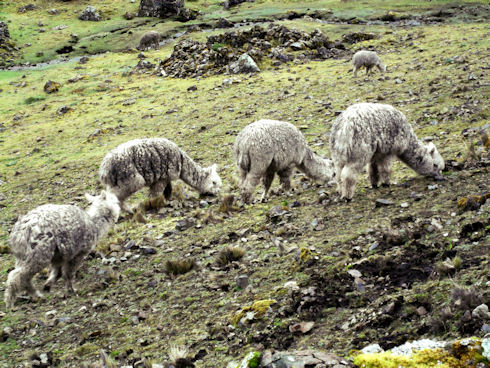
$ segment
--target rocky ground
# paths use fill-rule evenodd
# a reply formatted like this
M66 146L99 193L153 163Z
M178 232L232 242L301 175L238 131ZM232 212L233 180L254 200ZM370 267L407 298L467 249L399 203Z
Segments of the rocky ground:
M0 301L0 367L111 366L157 367L185 356L176 366L216 367L257 366L278 367L287 360L302 360L297 366L433 367L483 367L487 362L482 340L489 331L489 238L490 226L488 80L488 6L481 1L453 5L438 1L404 2L394 10L375 3L370 13L359 2L312 2L305 5L268 1L245 2L227 9L212 0L185 3L203 14L192 22L159 21L149 18L125 20L123 14L136 10L138 4L116 6L116 2L93 3L102 17L74 41L73 55L85 55L69 62L0 72L0 222L1 226L0 291L15 262L6 243L9 231L19 216L42 203L72 203L84 206L83 193L99 191L96 174L101 159L110 148L135 137L164 136L176 142L204 167L217 161L224 186L220 196L199 198L187 185L177 184L171 201L146 199L146 190L131 197L131 204L138 209L135 216L125 215L86 260L77 275L78 294L65 297L62 281L40 302L21 296L11 312ZM274 181L269 202L241 205L231 150L236 134L247 124L264 117L294 122L317 152L328 157L328 132L334 118L350 104L363 101L393 104L406 114L420 139L434 142L446 161L445 181L437 182L418 176L399 162L395 165L390 188L370 189L363 174L352 203L341 202L334 187L319 186L298 172L293 175L293 195L285 196ZM9 13L2 13L15 53L7 58L15 64L42 61L25 43L38 47L31 33L21 34L19 27L29 28L29 14L49 14L53 4L38 4L36 9L17 12L23 1ZM359 49L376 50L388 67L387 73L353 78L350 58ZM382 352L422 338L446 342L444 350L403 360ZM172 36L159 50L135 51L138 38L153 21L157 30ZM87 4L56 3L60 18L70 28L78 28L78 16ZM233 64L246 52L260 69L232 75ZM90 39L113 48L107 53L91 56L82 48ZM46 39L45 56L74 38L65 33L53 46ZM104 23L121 31L99 33ZM43 272L34 279L40 286L48 275Z

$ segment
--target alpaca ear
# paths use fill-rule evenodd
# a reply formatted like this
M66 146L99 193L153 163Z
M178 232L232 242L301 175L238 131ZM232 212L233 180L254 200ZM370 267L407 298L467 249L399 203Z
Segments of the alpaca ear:
M217 172L217 164L213 164L211 167L211 171L213 172Z
M95 197L87 193L85 193L85 197L86 199L89 203L93 203L95 199Z

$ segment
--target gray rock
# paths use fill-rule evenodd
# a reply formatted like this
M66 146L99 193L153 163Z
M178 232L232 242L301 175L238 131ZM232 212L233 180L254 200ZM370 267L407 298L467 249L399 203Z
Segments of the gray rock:
M5 22L0 22L0 45L9 39L10 39L10 35L9 31L8 26Z
M179 220L176 225L176 230L180 231L184 231L196 225L196 220L191 218L184 218L186 219Z
M383 199L379 198L381 199L376 199L376 207L380 207L393 205L394 203L392 201L385 199Z
M259 68L253 59L246 53L243 53L237 61L230 64L230 72L235 74L242 73L260 72Z
M483 320L487 320L490 319L490 314L488 306L485 304L481 304L474 309L471 314L473 318L479 318Z
M352 364L341 358L335 355L319 351L306 350L306 351L275 352L266 351L263 355L261 365L261 367L268 368L295 368L318 367L333 367L337 368L348 367L352 367Z
M141 0L137 16L142 17L157 17L164 18L175 15L178 15L182 13L184 9L184 0Z
M89 5L83 10L79 17L80 20L87 21L100 21L101 17L100 15L97 11L95 7Z
M239 275L236 279L236 285L241 289L245 289L249 284L249 277L246 275Z

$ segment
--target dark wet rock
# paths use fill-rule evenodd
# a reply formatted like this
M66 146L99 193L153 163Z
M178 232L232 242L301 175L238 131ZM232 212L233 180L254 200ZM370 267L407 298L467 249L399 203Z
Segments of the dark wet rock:
M137 15L139 17L153 17L166 18L171 16L178 15L184 10L184 0L141 0L139 8Z
M37 8L35 4L29 4L22 6L17 9L17 12L20 13L26 13L24 12L35 10Z
M285 221L283 220L287 220L291 217L291 213L287 210L280 206L275 206L267 213L267 217L272 223L276 224Z
M155 68L156 66L156 65L147 60L140 59L140 60L136 66L136 69L143 70L151 70Z
M216 23L216 28L232 28L234 27L234 23L225 18L220 18Z
M85 64L89 61L89 57L85 56L84 56L80 58L79 63L80 64Z
M249 277L246 275L239 275L236 279L236 285L241 289L245 289L249 284Z
M263 354L261 365L261 367L268 368L296 368L319 367L333 367L337 368L352 367L353 365L344 359L332 354L319 351L305 350L303 351L279 351L275 352L267 351Z
M155 249L151 247L144 247L143 249L142 247L142 251L141 249L142 254L147 255L152 255L157 253L156 249Z
M189 87L188 86L187 91L191 92L192 91L197 91L197 86L195 85L193 85Z
M376 35L372 33L358 32L353 32L355 33L344 34L342 37L342 42L349 43L347 44L352 44L364 41L369 40L375 39L377 37Z
M184 218L186 219L179 220L176 225L176 230L180 231L184 231L196 225L196 220L192 218Z
M10 35L9 31L8 26L5 22L0 22L0 44L1 44L5 43L9 38L10 40Z
M57 111L57 114L60 115L60 116L65 114L68 113L68 112L74 110L71 107L65 105L61 106Z
M234 74L243 73L249 73L260 72L260 70L256 63L251 56L246 53L241 55L237 61L230 64L230 72Z
M223 4L223 5L225 9L229 9L229 8L240 4L246 2L255 2L255 0L226 0Z
M100 15L95 7L88 5L82 12L78 18L81 20L86 21L98 21L102 20Z
M44 85L44 92L48 94L53 93L58 91L61 86L61 84L57 82L50 80Z
M128 11L122 16L127 20L131 20L135 18L136 14L132 12Z

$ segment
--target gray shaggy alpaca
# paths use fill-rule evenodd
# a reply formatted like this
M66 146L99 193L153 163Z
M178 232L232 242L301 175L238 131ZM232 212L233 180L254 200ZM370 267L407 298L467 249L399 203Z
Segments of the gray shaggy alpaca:
M62 205L46 204L31 211L17 221L10 234L9 244L16 261L16 268L9 273L6 285L5 300L7 308L11 308L18 293L24 290L34 297L42 297L41 293L32 286L32 277L46 267L51 266L50 276L44 286L45 290L49 290L52 284L62 275L68 292L73 292L72 280L81 262L84 258L96 244L98 240L105 236L109 230L118 219L120 210L118 199L113 195L103 191L99 196L95 197L85 194L91 205L86 212L75 205Z
M242 202L249 203L254 189L262 178L264 190L261 200L264 202L276 172L285 191L290 190L290 179L293 169L296 167L311 178L325 183L331 180L334 175L333 164L331 160L323 158L317 155L309 148L305 139L299 130L292 124L285 122L270 120L261 120L248 125L238 134L234 146L234 157L239 173Z
M386 72L386 67L381 61L378 56L376 52L372 51L361 50L356 53L353 57L353 63L354 67L353 71L354 73L354 77L357 77L357 72L363 65L366 69L366 74L368 75L371 69L375 66L382 72Z
M107 154L102 161L99 171L100 182L110 191L116 195L121 203L121 207L128 212L132 211L124 205L125 199L145 186L150 186L149 196L152 197L164 194L166 199L170 199L172 190L171 181L181 179L201 194L217 194L222 184L221 180L216 170L216 164L204 169L196 163L181 149L175 143L163 138L148 138L131 140L118 146Z
M149 31L142 36L139 43L138 50L145 50L149 47L154 47L155 49L159 49L159 45L161 38L160 34L158 32L154 31Z
M426 146L418 140L411 126L401 112L390 105L370 103L359 103L349 107L337 117L331 129L330 144L332 158L335 165L338 187L342 197L349 200L353 197L358 176L364 166L369 164L368 171L370 181L373 187L377 187L380 182L385 185L389 185L389 178L394 158L398 158L417 173L429 177L433 177L437 180L443 180L442 171L445 165L443 159L432 142Z

